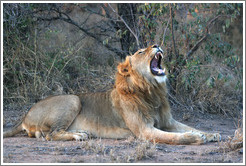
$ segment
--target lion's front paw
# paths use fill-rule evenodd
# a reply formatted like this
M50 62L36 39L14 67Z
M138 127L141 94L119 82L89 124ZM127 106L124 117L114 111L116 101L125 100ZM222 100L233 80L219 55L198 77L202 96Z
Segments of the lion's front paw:
M182 140L184 144L202 144L206 143L206 136L204 134L197 132L188 132L184 134L183 139L184 140Z
M221 135L218 133L209 134L211 133L207 134L205 134L206 136L206 140L209 142L217 142L221 141Z
M206 141L206 136L205 135L201 133L195 133L197 132L194 133L196 137L196 142L193 144L202 144L206 143L207 139Z

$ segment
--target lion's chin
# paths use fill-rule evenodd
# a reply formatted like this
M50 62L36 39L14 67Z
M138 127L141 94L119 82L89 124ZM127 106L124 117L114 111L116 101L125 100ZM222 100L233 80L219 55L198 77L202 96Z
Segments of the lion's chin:
M165 83L167 80L167 76L165 75L163 76L154 76L155 80L159 83L162 84L160 83Z

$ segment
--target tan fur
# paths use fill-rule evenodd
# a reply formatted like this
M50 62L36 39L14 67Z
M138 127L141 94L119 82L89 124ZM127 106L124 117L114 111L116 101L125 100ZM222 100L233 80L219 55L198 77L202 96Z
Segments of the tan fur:
M141 49L141 54L138 50L133 56L127 56L125 62L119 64L117 68L115 85L113 89L104 93L97 93L74 95L68 95L52 96L40 101L32 107L22 122L9 131L4 132L3 136L6 137L12 136L23 130L27 132L29 137L44 137L48 140L81 140L90 137L115 138L126 138L132 135L141 139L145 139L160 143L177 144L201 144L207 141L217 141L221 138L219 134L211 134L200 131L178 122L173 119L171 114L170 107L168 102L166 86L165 82L166 76L155 76L150 71L150 64L158 49L154 45L145 49Z

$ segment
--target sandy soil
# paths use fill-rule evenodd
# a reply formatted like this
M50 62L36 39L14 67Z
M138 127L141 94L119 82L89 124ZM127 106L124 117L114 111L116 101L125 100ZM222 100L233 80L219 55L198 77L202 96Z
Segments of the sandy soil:
M209 143L202 145L176 145L154 144L147 142L145 142L132 138L120 140L106 139L90 139L92 140L78 142L74 141L47 141L43 139L30 138L24 133L19 134L14 137L3 139L3 162L6 163L129 163L208 163L242 163L244 154L243 148L235 149L226 148L226 142L228 142L228 136L233 137L234 133L237 128L237 120L221 115L196 112L196 114L189 112L185 112L173 111L174 118L186 124L201 130L213 132L219 132L222 136L222 141L220 142ZM17 109L12 109L5 107L4 110L4 130L13 125L13 121L18 120L23 112Z

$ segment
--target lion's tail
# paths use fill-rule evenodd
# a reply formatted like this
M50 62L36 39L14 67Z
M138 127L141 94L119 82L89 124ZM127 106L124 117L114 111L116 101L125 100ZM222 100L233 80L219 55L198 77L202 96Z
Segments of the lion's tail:
M18 123L12 128L11 129L4 132L3 133L3 138L7 137L11 137L15 135L23 130L22 123L22 121L21 121Z

